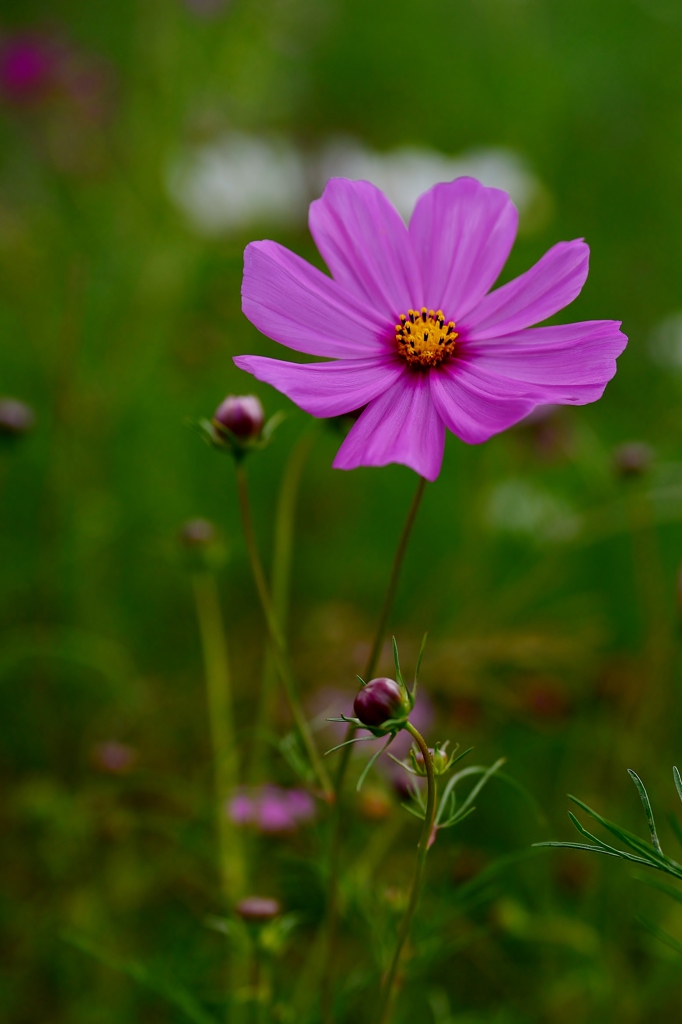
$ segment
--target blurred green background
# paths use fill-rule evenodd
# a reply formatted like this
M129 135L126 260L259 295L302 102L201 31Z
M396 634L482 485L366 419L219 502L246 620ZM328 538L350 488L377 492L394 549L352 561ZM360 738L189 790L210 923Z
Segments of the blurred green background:
M264 633L239 532L233 469L187 426L187 419L210 415L225 393L257 390L268 410L291 413L270 448L250 462L259 535L269 552L273 506L288 453L309 422L281 396L235 370L232 354L277 352L240 314L241 252L250 238L273 237L319 264L303 215L326 175L362 163L406 191L441 166L479 166L520 198L522 231L503 277L519 274L556 241L585 235L593 251L590 280L564 319L621 318L630 343L600 404L557 411L473 449L449 437L442 476L427 490L391 623L410 667L424 629L431 633L422 678L438 714L430 736L475 745L477 762L508 756L510 773L539 801L543 820L514 791L492 782L466 824L438 838L397 1021L517 1024L671 1022L682 1014L681 959L637 922L640 914L682 940L682 908L641 884L623 863L570 852L528 853L535 840L576 838L566 818L567 790L645 836L645 822L626 767L644 777L671 851L675 842L665 820L677 803L670 769L681 754L679 564L682 557L682 76L682 9L675 0L323 0L120 0L115 4L4 0L0 22L0 392L31 404L36 428L0 448L0 771L2 831L0 1017L9 1024L163 1024L191 1019L162 995L73 948L62 936L75 931L116 958L138 961L185 986L219 1020L225 940L203 922L221 909L213 830L210 747L196 616L176 534L184 520L200 514L221 525L230 554L219 580L234 668L243 751L253 742L254 688L262 667ZM415 478L403 467L341 473L330 470L339 436L322 424L303 478L297 530L291 631L295 661L309 697L330 687L353 692ZM413 855L417 829L377 776L348 836L346 894L337 1019L371 1020L365 1003ZM252 888L278 896L301 920L277 979L285 1003L314 939L324 892L314 861L324 844L324 813L295 836L252 840ZM296 783L284 760L275 754L268 769L274 782ZM116 742L129 751L115 768L103 759L101 745ZM288 1020L317 1020L304 1001Z

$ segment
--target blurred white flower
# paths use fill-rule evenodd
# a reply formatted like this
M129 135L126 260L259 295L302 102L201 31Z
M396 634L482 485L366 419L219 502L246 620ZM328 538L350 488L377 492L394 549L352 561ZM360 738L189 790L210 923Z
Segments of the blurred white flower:
M199 233L211 235L244 227L259 221L282 225L300 222L305 215L308 198L304 162L299 152L285 140L258 137L235 132L198 146L171 166L167 181L169 193Z
M649 338L649 350L652 360L663 368L682 369L682 312L675 312L667 317L654 327Z
M489 149L473 151L454 158L429 148L406 147L383 153L373 151L354 139L332 139L317 152L307 156L286 140L233 132L196 146L172 164L167 176L167 187L172 198L200 234L214 235L245 227L259 222L280 225L304 225L308 203L319 195L330 177L338 176L371 181L386 193L407 221L410 217L417 198L436 183L464 175L473 176L486 185L502 188L509 193L523 215L544 192L538 180L530 172L521 156L508 149Z
M539 182L531 173L520 155L508 149L496 148L475 150L456 156L450 156L429 148L421 147L403 147L384 153L373 152L354 139L337 139L330 142L323 150L317 162L316 184L319 192L330 177L337 176L369 180L385 192L406 220L411 216L417 198L435 184L466 175L476 178L486 186L497 187L507 191L521 213L528 209L539 190Z
M488 525L497 531L516 535L527 536L539 541L563 541L571 539L578 531L578 521L567 504L547 491L528 481L511 479L499 484L491 492L486 513Z

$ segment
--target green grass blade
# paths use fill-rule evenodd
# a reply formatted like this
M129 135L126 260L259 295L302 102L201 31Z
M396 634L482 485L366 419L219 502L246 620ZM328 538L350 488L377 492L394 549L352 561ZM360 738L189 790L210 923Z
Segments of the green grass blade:
M372 756L362 772L357 784L356 789L359 792L369 772L378 758L387 748L395 737L392 733L385 744Z
M649 798L645 788L639 776L632 770L628 768L628 773L633 781L639 793L645 812L650 831L652 844L659 853L663 854L660 842L657 834L653 812Z
M569 798L613 835L636 852L659 862L662 866L669 867L672 862L644 840L603 817L582 801L570 794Z
M659 940L680 954L682 954L682 943L665 931L647 919L640 916L637 919L642 926Z
M642 882L650 887L658 890L668 895L678 902L682 903L682 890L675 887L654 877L636 875L637 880Z
M678 768L673 766L673 775L676 788L678 795L682 801L682 777Z
M682 825L676 815L671 813L668 817L669 822L672 829L680 845L682 845Z
M657 863L641 857L637 857L632 854L617 849L605 843L586 829L582 825L574 814L569 811L569 817L576 830L585 838L589 839L599 848L609 852L621 859L643 864L650 867L658 867Z
M195 1024L217 1024L216 1018L206 1011L191 993L175 982L159 976L138 962L121 960L101 948L87 937L71 932L67 932L61 937L70 945L113 970L126 975L139 984L153 991L163 999L177 1007L187 1019Z
M532 844L533 848L558 848L579 850L607 855L613 857L620 858L621 854L609 847L605 847L595 846L591 844L583 844L574 842L552 841L545 841Z

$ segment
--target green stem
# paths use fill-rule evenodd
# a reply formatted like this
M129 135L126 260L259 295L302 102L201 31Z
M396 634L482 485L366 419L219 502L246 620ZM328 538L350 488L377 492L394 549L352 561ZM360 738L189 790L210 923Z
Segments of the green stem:
M226 902L231 905L245 891L245 868L241 837L237 829L231 826L226 810L226 804L238 783L238 759L234 723L230 668L217 588L215 578L208 572L195 573L193 578L194 594L204 656L209 716L214 762L216 802L222 888Z
M326 953L322 985L322 1018L328 1024L332 1023L331 1002L331 969L335 959L337 926L339 909L339 874L343 819L341 795L350 757L351 744L341 748L338 768L334 783L335 798L332 810L328 892L327 896ZM371 679L376 668L382 645L389 616L394 602L407 547L427 483L426 479L420 476L397 546L372 646L362 677L367 681ZM349 725L345 737L346 742L355 736L356 726Z
M242 463L238 462L236 466L239 501L242 526L254 580L266 623L278 672L281 679L293 718L318 780L326 794L330 795L332 791L331 781L316 746L299 700L297 683L292 670L284 637L273 608L271 597L260 557L252 518L246 474Z
M299 439L292 452L285 469L279 494L275 520L271 590L273 610L282 631L286 636L296 507L298 499L301 477L315 437L314 431L308 430ZM253 782L262 781L268 752L267 739L274 714L275 685L278 676L276 659L271 645L268 645L264 661L259 705L249 775Z
M419 899L430 838L434 824L436 807L436 781L433 768L433 759L424 739L415 727L409 721L406 727L417 743L422 753L427 776L427 805L419 842L416 864L407 908L400 927L395 948L389 969L383 984L379 1014L377 1020L379 1024L388 1024L392 1009L397 969L405 942L409 934L411 922Z

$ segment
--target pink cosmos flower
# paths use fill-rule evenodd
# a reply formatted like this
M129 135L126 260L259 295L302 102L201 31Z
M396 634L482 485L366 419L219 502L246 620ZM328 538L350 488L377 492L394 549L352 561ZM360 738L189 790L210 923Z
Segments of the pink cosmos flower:
M285 833L295 831L299 825L314 818L316 811L314 799L303 789L287 789L274 785L265 785L251 790L239 789L228 802L225 809L228 816L236 825L255 825L258 830L264 833Z
M562 309L578 295L587 277L589 249L582 239L555 244L529 271L491 293L516 236L518 213L506 193L465 177L433 187L418 200L408 228L381 191L368 182L331 179L321 198L310 205L310 231L331 272L331 278L273 241L253 242L246 249L242 294L244 314L266 335L296 351L334 361L301 365L257 356L236 356L235 364L278 389L311 415L327 418L363 410L337 453L333 466L343 469L400 462L433 481L441 469L446 427L466 443L479 443L516 423L540 404L588 404L601 396L627 340L615 321L595 321L528 329Z

